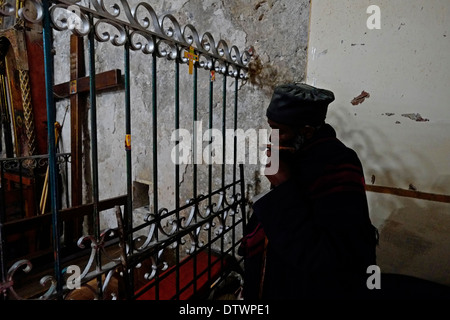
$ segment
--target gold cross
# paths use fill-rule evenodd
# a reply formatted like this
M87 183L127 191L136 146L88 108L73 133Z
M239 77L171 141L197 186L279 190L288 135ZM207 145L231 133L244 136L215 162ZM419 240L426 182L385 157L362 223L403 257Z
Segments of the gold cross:
M193 62L195 61L199 61L198 56L199 55L195 55L194 47L192 46L190 46L189 51L184 53L185 58L189 59L189 74L192 74L193 72Z

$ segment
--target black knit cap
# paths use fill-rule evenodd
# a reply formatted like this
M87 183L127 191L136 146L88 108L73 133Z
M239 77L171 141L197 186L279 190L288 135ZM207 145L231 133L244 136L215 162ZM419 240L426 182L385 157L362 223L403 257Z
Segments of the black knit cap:
M322 124L326 117L328 106L335 98L333 92L323 89L318 88L305 84L284 84L275 88L271 101L267 109L266 116L271 120L282 124L298 126L303 125L310 125L314 126Z

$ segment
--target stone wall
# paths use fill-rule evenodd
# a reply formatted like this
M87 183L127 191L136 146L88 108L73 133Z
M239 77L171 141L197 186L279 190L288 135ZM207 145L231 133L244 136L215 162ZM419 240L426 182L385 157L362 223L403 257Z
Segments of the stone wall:
M182 26L192 23L200 34L210 32L216 40L223 39L230 45L235 45L241 50L252 48L253 55L249 79L239 86L239 126L242 130L267 128L265 113L273 88L277 84L289 81L303 81L305 76L309 19L309 1L275 1L209 0L205 1L192 0L188 1L157 1L149 2L159 16L170 12ZM132 157L132 178L134 185L134 197L136 205L152 204L153 187L152 182L152 135L151 56L139 52L131 52ZM126 194L126 158L124 150L125 122L124 90L115 92L100 93L97 100L97 108L99 185L100 199ZM173 129L174 113L173 61L158 58L158 170L159 178L158 185L159 203L161 207L172 207L174 200L174 166L170 158L173 144L170 140ZM55 32L55 84L69 80L69 32ZM123 47L116 47L108 43L96 43L96 73L116 68L123 70ZM187 76L187 65L180 65L180 127L190 129L192 125L192 85ZM247 193L251 196L268 188L268 182L259 174L259 165L248 165L245 170ZM199 119L206 128L208 121L207 115L209 76L208 71L199 71ZM89 166L90 138L89 126L90 119L86 119L85 142L85 203L90 201L92 174ZM182 165L180 187L182 202L192 196L192 169ZM220 129L222 101L222 83L218 80L215 86L214 106L216 126ZM70 152L70 112L66 117L63 133L63 151ZM207 170L199 165L199 193L206 193ZM57 104L57 120L61 122L64 117L68 99ZM229 80L227 84L230 90L227 103L231 108L234 98L231 94L234 88L234 80ZM221 183L219 169L214 168L214 185ZM233 128L231 112L227 112L227 127ZM105 217L104 226L114 225L116 221L108 221ZM131 6L137 4L138 0L128 0Z

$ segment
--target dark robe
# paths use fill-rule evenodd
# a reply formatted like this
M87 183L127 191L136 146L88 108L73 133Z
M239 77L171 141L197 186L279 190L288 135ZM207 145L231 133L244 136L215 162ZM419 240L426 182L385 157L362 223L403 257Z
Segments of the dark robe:
M249 221L239 253L244 256L244 299L251 300L260 298L267 299L340 298L362 298L367 292L366 280L372 274L367 274L367 267L376 264L376 246L378 239L378 233L370 220L365 189L363 169L357 154L337 139L333 128L326 123L301 149L294 157L294 174L292 178L276 187L253 204L253 214Z

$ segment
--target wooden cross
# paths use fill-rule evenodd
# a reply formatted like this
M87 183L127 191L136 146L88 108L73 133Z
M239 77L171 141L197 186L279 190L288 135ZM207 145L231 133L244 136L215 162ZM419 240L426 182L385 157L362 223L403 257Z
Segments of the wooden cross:
M83 38L71 34L70 45L70 81L65 83L55 85L53 89L54 91L55 99L61 99L70 97L71 115L71 182L72 200L71 207L82 205L83 199L82 194L82 190L83 156L82 158L83 146L82 136L83 130L83 124L86 120L87 99L90 88L90 77L85 75L85 66ZM99 91L117 88L122 84L122 78L120 69L116 69L100 73L95 75L96 90Z
M192 74L193 72L193 65L194 61L199 61L198 55L195 55L194 47L190 45L189 52L185 52L184 55L189 61L189 74Z
M85 76L85 66L83 38L71 34L70 45L70 81L54 86L54 90L55 98L58 99L70 97L71 113L71 146L72 180L72 206L82 205L82 142L83 119L85 119L85 115L88 95L90 88L89 84L90 80L90 76ZM98 91L115 88L119 86L121 82L121 71L118 69L96 74L95 78L96 90Z

